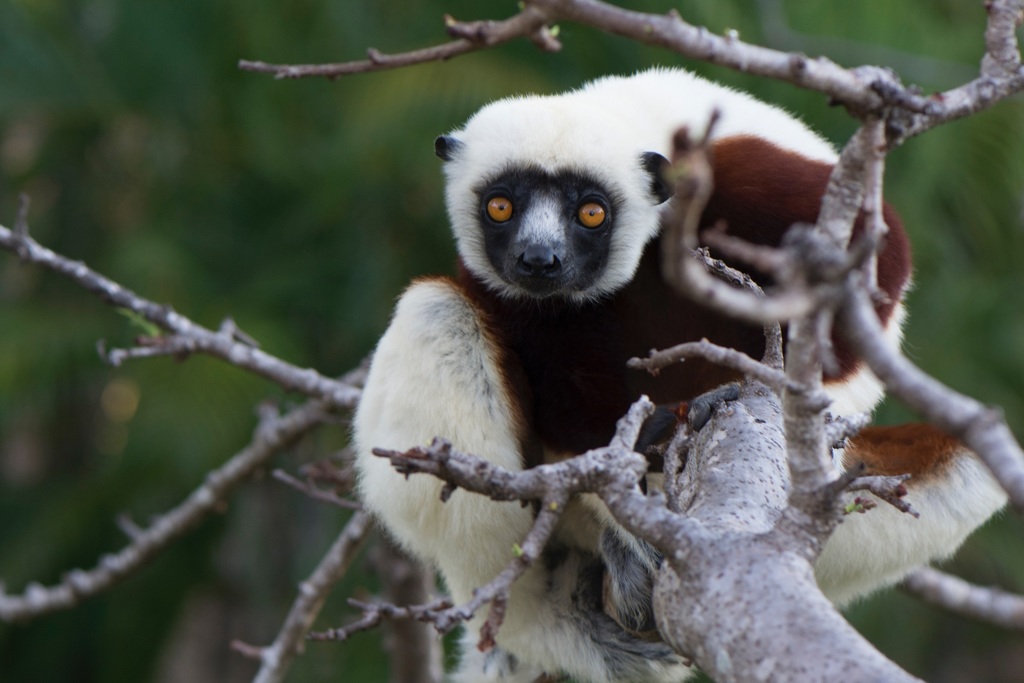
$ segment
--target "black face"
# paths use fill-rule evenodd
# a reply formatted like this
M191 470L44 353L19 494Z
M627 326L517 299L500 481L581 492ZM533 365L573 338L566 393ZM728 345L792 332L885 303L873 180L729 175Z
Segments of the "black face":
M483 231L487 256L494 269L503 280L536 297L565 296L585 291L597 281L607 264L616 214L621 201L598 182L579 173L561 172L553 175L534 168L518 168L501 174L478 190L480 224Z

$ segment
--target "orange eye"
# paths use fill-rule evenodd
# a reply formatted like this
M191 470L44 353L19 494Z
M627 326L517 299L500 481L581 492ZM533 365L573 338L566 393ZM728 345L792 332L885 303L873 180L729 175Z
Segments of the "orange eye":
M498 223L507 222L512 216L512 202L507 198L500 195L489 200L487 204L487 214L492 220Z
M606 216L606 212L603 206L596 202L588 202L580 206L578 213L578 219L583 226L589 228L595 228L599 227L604 223Z

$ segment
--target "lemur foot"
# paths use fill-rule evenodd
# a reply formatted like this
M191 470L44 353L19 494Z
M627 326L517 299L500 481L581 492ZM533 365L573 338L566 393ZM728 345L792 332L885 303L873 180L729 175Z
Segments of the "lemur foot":
M654 412L645 420L634 448L637 453L646 454L651 447L667 441L671 438L677 427L684 422L688 423L692 431L698 431L709 421L714 409L719 403L737 400L739 396L739 383L730 383L718 387L698 396L691 400L673 404L665 404L657 406Z
M619 529L605 528L601 538L601 554L606 566L603 590L604 612L610 616L625 630L633 635L645 638L658 639L653 611L652 594L655 574L663 559L661 553L643 540L633 537L625 537Z
M688 404L687 421L693 431L698 431L705 426L710 419L716 406L720 403L738 400L740 391L740 384L735 382L720 386L693 399Z

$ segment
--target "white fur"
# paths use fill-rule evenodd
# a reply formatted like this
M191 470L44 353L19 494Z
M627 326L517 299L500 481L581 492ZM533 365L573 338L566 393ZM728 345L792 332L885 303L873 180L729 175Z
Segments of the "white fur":
M829 599L840 605L872 591L898 582L917 566L949 558L977 526L1004 506L1006 499L1005 493L982 463L966 449L959 452L947 471L919 482L909 481L907 501L920 513L919 519L901 512L883 502L864 514L853 513L847 516L829 539L815 567L815 573L820 586ZM844 494L848 501L854 499L854 494Z
M456 491L445 505L440 503L441 481L430 476L405 477L395 471L387 460L370 454L373 447L403 450L429 444L434 436L445 436L459 449L479 455L507 469L522 469L516 432L508 417L511 403L476 311L453 284L441 280L415 283L401 297L388 330L378 344L354 423L362 499L399 541L413 553L437 563L458 603L470 599L472 588L489 582L513 556L513 546L522 541L532 522L532 513L515 502L498 503L464 491ZM487 552L463 553L459 548L488 548Z
M648 176L639 172L641 154L653 151L669 157L672 136L681 125L702 133L716 107L722 115L715 129L715 138L746 134L777 142L812 159L834 163L837 157L833 147L788 113L740 91L732 90L679 69L653 69L628 77L605 77L572 92L551 96L526 96L501 100L487 105L451 135L463 143L445 165L447 205L459 252L471 270L497 291L509 292L509 288L489 264L479 226L479 184L511 167L526 166L553 172L568 170L586 171L622 200L612 239L611 258L606 271L593 287L573 294L578 300L592 299L616 291L632 279L644 246L660 227Z

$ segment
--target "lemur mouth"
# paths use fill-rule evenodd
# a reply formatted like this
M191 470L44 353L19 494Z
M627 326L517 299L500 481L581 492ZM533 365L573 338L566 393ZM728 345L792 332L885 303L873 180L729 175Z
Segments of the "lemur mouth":
M559 297L570 298L579 285L576 281L575 270L562 270L554 275L525 275L517 272L504 279L522 293L534 298L546 298Z

